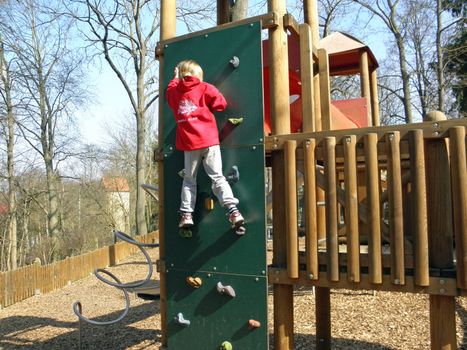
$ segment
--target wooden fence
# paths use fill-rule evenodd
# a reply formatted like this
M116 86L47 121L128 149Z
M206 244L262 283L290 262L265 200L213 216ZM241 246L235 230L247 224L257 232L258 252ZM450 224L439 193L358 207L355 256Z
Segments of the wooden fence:
M46 265L35 264L23 267L12 271L0 272L0 308L9 306L15 303L40 293L46 293L62 287L72 282L83 278L94 272L95 268L103 268L114 265L140 249L136 246L125 242L119 242L113 245L104 247L79 256L67 257L66 259ZM158 237L158 232L154 232L145 236L138 236L137 240L144 243L153 243Z

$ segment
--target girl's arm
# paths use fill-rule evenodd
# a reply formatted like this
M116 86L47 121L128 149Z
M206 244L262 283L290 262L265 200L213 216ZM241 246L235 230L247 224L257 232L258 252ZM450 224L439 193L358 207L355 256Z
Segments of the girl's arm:
M207 88L206 89L205 94L206 98L206 102L210 110L219 112L224 110L227 106L227 102L225 98L222 94L217 88L210 84L206 83Z

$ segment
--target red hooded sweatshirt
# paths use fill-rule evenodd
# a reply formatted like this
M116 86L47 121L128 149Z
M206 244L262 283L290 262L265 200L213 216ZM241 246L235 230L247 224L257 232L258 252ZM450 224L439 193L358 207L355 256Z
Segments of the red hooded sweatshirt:
M223 95L212 85L205 82L201 82L198 78L191 76L187 76L182 79L176 78L170 81L167 89L166 96L169 105L173 111L177 125L176 130L176 147L178 150L189 151L208 147L219 144L219 139L217 126L213 111L222 111L226 108L227 103Z

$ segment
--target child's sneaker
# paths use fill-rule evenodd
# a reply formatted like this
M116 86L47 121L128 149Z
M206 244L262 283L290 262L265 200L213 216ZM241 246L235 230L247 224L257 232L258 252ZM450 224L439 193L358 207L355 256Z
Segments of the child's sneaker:
M232 226L232 227L236 227L240 226L244 223L244 219L239 210L238 209L233 211L229 214L229 221L231 222Z
M192 214L188 212L182 212L179 224L179 228L187 228L193 226L194 224L192 216Z

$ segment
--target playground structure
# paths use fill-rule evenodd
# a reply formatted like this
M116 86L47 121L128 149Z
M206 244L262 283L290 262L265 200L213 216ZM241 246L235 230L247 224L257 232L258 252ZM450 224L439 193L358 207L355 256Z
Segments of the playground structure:
M211 349L217 348L267 349L266 284L272 284L274 299L274 349L293 350L293 286L306 285L316 287L316 329L317 349L331 349L330 289L360 289L428 294L430 299L431 349L456 349L455 296L464 295L467 288L467 217L466 120L438 121L396 126L379 126L376 75L377 62L365 46L350 49L358 59L349 66L350 58L345 52L333 52L334 61L319 40L316 0L304 1L305 24L298 24L286 11L285 0L268 0L268 14L228 24L229 1L218 0L218 27L179 37L175 36L175 1L161 0L161 41L156 51L160 64L160 92L164 90L179 59L193 58L206 68L206 80L215 83L233 105L232 109L220 117L221 144L226 172L237 164L241 175L232 188L237 191L246 217L247 235L237 238L226 227L221 208L215 207L206 178L200 178L200 191L194 220L200 222L190 238L177 235L177 201L181 180L176 174L182 169L181 155L173 148L174 126L164 99L160 99L160 148L156 154L159 167L160 288L161 298L162 344L170 348ZM366 123L364 128L335 130L340 119L330 100L330 75L360 73L362 96ZM272 168L273 264L265 267L265 228L264 177L257 175L265 165ZM298 40L300 91L301 122L295 123L288 94L291 68L288 49L291 35ZM261 115L263 68L261 29L268 29L268 63L270 135L264 135ZM298 233L298 192L303 185L303 202L305 245L300 247ZM246 116L240 126L229 126L228 118Z

